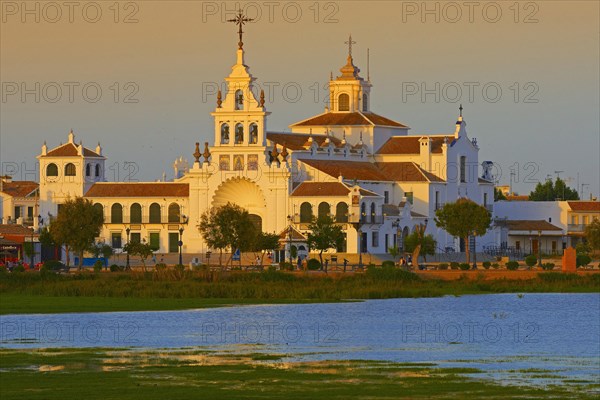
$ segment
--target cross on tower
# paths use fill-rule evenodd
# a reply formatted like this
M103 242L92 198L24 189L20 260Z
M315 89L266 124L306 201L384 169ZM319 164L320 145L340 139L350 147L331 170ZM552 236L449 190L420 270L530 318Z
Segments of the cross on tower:
M239 26L238 35L239 33L239 40L238 45L240 50L241 49L243 48L243 40L242 42L243 32L242 27L246 22L250 22L255 20L251 19L244 16L242 11L241 8L238 12L238 13L234 19L227 20L227 22L232 22Z
M461 118L462 117L463 107L461 103L459 109L460 113Z
M352 45L358 43L354 41L353 41L351 36L350 34L348 42L347 41L343 43L348 44L349 48L349 56L352 56Z

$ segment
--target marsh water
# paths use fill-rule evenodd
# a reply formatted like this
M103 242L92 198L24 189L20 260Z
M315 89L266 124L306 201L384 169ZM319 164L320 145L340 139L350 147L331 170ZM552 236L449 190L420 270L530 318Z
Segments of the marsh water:
M200 348L223 352L258 352L283 355L291 360L383 360L397 362L433 362L446 366L460 366L480 368L491 374L500 371L540 370L557 372L563 376L598 381L600 373L600 294L497 294L454 297L376 300L337 303L240 306L178 311L87 313L31 315L9 315L0 317L0 347L9 348L85 347L180 348Z

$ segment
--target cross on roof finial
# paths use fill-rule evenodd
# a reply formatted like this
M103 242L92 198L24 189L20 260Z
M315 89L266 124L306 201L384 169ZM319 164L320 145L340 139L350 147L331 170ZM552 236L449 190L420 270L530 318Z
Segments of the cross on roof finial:
M353 42L351 35L349 36L349 40L344 43L349 45L349 55L351 58L352 54L352 45L358 43L354 41Z
M239 26L238 35L239 33L239 40L238 45L240 50L241 49L243 48L243 40L242 42L243 32L242 27L246 22L250 22L255 20L251 19L244 16L242 11L241 8L238 12L238 13L234 19L227 20L227 22L232 22Z
M461 118L462 116L463 107L461 103L459 108L460 114Z

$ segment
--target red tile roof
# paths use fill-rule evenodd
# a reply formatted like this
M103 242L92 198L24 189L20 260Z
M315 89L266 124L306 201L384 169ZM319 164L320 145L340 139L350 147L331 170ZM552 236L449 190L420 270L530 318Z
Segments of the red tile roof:
M303 234L293 227L291 227L291 231L292 241L305 241L308 239ZM285 241L289 240L289 233L290 227L288 227L279 234L279 241Z
M46 157L59 157L78 156L78 150L76 145L72 143L67 143L47 152ZM95 152L85 147L83 149L83 155L87 157L103 157Z
M343 112L339 113L335 112L328 112L291 125L294 126L354 126L358 125L381 126L387 126L404 128L408 128L407 126L387 118L374 113L348 112Z
M350 191L343 183L339 182L303 182L292 192L291 196L347 196Z
M85 195L85 197L162 197L189 197L189 185L182 183L167 183L159 182L157 183L97 183L92 186Z
M0 224L0 236L31 236L32 232L32 228L29 228L22 225L16 224ZM34 236L38 236L35 233Z
M396 136L389 138L377 152L377 154L420 154L420 146L419 139L424 136L414 136ZM442 154L442 146L445 137L449 146L454 139L454 136L431 136L432 143L431 144L431 152L435 154Z
M547 231L562 231L562 229L552 224L545 220L508 220L507 222L509 230L518 231L540 231L538 230Z
M341 175L344 179L368 181L390 181L392 180L382 174L375 164L368 162L358 162L331 160L319 160L299 159L299 161L310 166L335 178L339 177Z
M600 210L600 202L598 201L569 201L568 204L572 211L588 211L599 212Z
M413 162L386 162L384 163L377 163L377 166L387 178L386 180L409 182L443 182L443 180L434 174L426 171Z
M14 181L10 182L2 182L2 192L13 197L21 198L26 197L31 194L39 187L38 183L30 181Z
M267 132L267 139L281 146L286 146L287 149L296 150L301 150L308 149L310 146L309 138L312 138L321 147L325 145L324 141L328 138L337 147L341 146L341 140L332 136L327 136L319 134L315 135L292 133L287 133Z

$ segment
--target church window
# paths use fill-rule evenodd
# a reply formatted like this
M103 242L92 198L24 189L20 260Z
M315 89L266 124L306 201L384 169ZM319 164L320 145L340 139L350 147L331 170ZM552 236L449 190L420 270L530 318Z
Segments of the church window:
M87 177L91 176L91 164L87 163L89 164L86 164L86 175Z
M135 203L130 206L130 223L142 223L142 209L140 204L139 203Z
M366 203L362 202L364 203L361 203L361 216L360 221L362 222L366 222Z
M340 94L338 97L338 110L341 111L349 111L349 95L347 94Z
M103 205L99 203L95 203L93 206L96 211L99 212L100 215L102 215L102 220L104 220L104 216Z
M362 108L363 112L368 112L369 107L368 106L368 96L367 94L363 94L362 99Z
M219 158L219 169L223 171L229 171L230 169L230 156L228 155L220 155Z
M58 168L56 164L52 163L48 165L46 169L46 175L55 177L58 176Z
M226 123L225 123L221 125L221 144L228 144L229 142L229 134L230 136L229 129L229 125Z
M72 163L68 163L65 167L65 176L76 176L76 168L74 164Z
M235 93L235 110L242 110L243 108L243 94L242 90L237 90Z
M258 170L258 155L254 154L250 154L252 155L248 155L248 159L247 166L248 170L252 170L254 171Z
M95 167L95 175L96 177L100 177L101 169L99 164L96 164Z
M374 223L375 221L376 212L376 208L375 203L371 203L370 212L371 218L371 222Z
M123 209L121 204L119 203L114 203L111 207L111 223L115 224L116 223L123 223Z
M179 223L180 221L180 207L179 205L175 203L171 203L168 208L168 222L171 223Z
M233 169L237 171L240 171L244 169L244 160L242 155L234 155L233 158Z
M244 140L244 131L243 126L241 123L237 123L235 127L235 144L242 144Z
M161 223L161 208L159 204L157 203L152 203L149 208L149 223Z
M461 183L465 183L466 181L466 158L465 156L461 156L460 159L460 181Z
M249 129L249 134L250 144L257 144L258 142L258 127L256 123L251 123Z
M303 223L309 223L311 222L313 217L312 212L312 206L309 202L305 202L301 204L300 211L300 222Z
M318 216L319 218L329 216L330 212L330 206L329 204L325 202L321 202L318 207Z
M348 222L348 207L347 203L341 202L337 204L336 209L336 222L341 222L339 223Z

